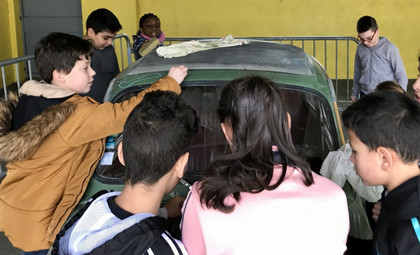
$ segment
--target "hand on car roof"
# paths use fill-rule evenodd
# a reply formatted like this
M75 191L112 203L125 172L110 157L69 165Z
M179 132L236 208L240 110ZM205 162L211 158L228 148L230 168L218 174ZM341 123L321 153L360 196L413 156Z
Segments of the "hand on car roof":
M183 81L187 74L188 69L189 68L183 65L179 65L181 66L174 66L170 68L168 75L169 76L175 79L180 85L182 81Z

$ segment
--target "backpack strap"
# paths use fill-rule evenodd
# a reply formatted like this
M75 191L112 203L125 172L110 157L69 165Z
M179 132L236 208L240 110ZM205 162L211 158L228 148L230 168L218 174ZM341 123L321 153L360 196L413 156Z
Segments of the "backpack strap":
M420 244L420 225L417 217L413 217L412 219L411 217L411 222L416 235L419 241Z
M113 191L111 190L100 190L91 197L87 202L71 219L67 221L60 231L56 236L55 240L52 246L51 255L53 255L58 254L59 248L59 242L61 238L65 235L66 231L72 227L82 216L84 213L92 203L93 201L102 195Z

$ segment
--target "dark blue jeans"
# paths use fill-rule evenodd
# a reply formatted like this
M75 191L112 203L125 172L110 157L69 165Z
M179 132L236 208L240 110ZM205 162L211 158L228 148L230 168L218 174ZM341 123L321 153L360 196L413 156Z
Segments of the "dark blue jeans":
M47 248L46 250L42 250L27 252L23 252L24 255L47 255L49 250Z

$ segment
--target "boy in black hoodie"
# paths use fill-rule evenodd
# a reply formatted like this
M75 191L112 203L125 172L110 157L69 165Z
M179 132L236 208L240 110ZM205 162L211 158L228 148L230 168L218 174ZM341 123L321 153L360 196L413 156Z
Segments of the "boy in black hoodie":
M346 109L343 113L343 122L349 133L350 143L353 151L350 159L355 165L355 170L366 185L384 185L387 189L388 193L382 201L382 207L374 234L374 254L386 255L393 254L416 255L420 254L420 171L418 165L420 157L420 106L417 102L405 95L397 92L384 91L372 93L361 98Z

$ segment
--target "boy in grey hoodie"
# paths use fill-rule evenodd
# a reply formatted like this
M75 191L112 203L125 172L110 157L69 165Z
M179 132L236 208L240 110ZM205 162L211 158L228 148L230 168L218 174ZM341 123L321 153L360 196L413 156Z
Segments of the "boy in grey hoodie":
M357 46L354 65L354 73L353 86L351 98L352 101L356 101L358 97L368 94L374 91L377 85L381 82L390 80L391 81L396 81L406 92L408 80L405 69L397 47L385 37L379 37L380 31L375 19L369 16L363 16L358 20L357 25L358 38L361 43Z

